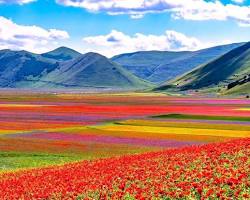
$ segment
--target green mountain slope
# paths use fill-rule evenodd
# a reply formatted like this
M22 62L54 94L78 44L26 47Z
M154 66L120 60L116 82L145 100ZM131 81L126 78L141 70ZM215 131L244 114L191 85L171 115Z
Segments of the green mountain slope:
M235 43L237 44L233 44L218 46L189 53L188 55L182 56L167 63L162 64L157 67L154 71L152 75L147 78L147 80L158 83L161 83L175 78L191 70L220 56L228 52L233 49L243 45L242 43Z
M243 45L243 43L237 43L235 44L223 45L197 51L191 52L183 51L185 52L179 52L157 51L146 51L119 55L112 58L113 61L120 64L137 76L149 81L160 84L171 79L173 79L195 68L200 65L208 62L222 55L239 46Z
M224 91L223 94L226 95L246 95L246 96L250 94L250 82L247 82L247 83L240 85L238 85L230 89Z
M47 58L49 58L54 59L58 61L65 61L70 60L76 58L82 54L72 49L65 47L60 47L52 51L42 54L40 55Z
M202 89L204 90L209 89L224 90L228 89L229 84L242 79L250 74L250 42L239 47L234 49L220 57L214 60L207 64L201 66L179 78L169 83L166 83L157 89L163 90L169 88L176 88L180 90L198 90Z
M125 68L130 71L137 76L141 78L145 79L154 73L154 71L158 66L171 61L179 57L184 56L189 54L189 52L178 52L158 51L142 51L140 52L130 53L118 55L111 58L111 60L121 65Z
M38 82L33 83L32 87L64 87L81 88L85 87L104 88L143 88L148 87L152 85L144 81L135 76L131 73L126 70L121 66L111 61L105 57L99 54L95 53L88 53L70 61L61 63L59 67L55 70L41 78Z
M17 87L20 81L31 79L34 79L34 77L38 77L42 74L45 74L50 72L57 68L59 64L54 60L52 59L45 58L40 55L31 53L26 51L17 51L5 50L1 50L0 53L0 87Z

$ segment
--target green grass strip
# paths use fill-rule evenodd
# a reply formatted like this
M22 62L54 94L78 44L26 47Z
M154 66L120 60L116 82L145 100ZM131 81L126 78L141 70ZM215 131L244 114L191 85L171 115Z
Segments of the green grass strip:
M59 165L71 162L79 161L82 160L82 156L78 155L49 154L45 153L34 153L14 152L0 152L0 172L20 169L31 168L43 167L53 165Z
M195 115L177 114L169 114L165 115L162 115L152 116L152 118L167 119L185 119L202 120L216 120L233 121L243 121L250 122L250 117L246 117L230 116L215 116L199 115Z

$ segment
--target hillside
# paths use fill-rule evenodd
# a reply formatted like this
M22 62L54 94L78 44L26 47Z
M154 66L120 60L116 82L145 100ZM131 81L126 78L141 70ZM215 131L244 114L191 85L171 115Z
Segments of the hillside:
M148 88L155 84L159 84L165 80L173 79L194 68L198 65L203 64L202 66L197 68L189 73L170 83L163 84L158 89L163 90L170 87L176 90L184 90L206 88L211 88L211 85L218 85L217 89L226 88L229 83L243 84L241 79L246 75L250 74L248 65L249 57L249 43L245 44L241 43L241 47L237 44L225 45L193 52L165 52L157 51L139 52L115 56L111 60L97 53L88 53L83 55L73 50L66 47L61 47L45 54L36 54L25 51L0 50L0 87L25 88L59 88L64 87L71 88L118 88L122 89L129 88ZM204 64L212 58L216 59L208 64ZM224 56L218 57L223 52L227 52ZM236 46L236 49L229 51ZM141 77L145 77L144 81Z
M126 70L121 66L111 61L105 57L99 54L95 53L88 53L70 61L61 63L57 69L46 75L32 85L34 87L68 87L81 88L85 87L102 88L143 88L151 85L135 76L131 73Z
M154 71L152 75L147 78L147 80L154 82L159 83L173 79L197 67L198 66L208 62L228 52L233 49L238 47L242 45L242 43L235 43L237 44L232 44L220 46L218 46L189 53L189 54L185 56L181 56L181 57L162 65L158 66Z
M223 45L197 51L191 52L175 52L161 51L146 51L119 55L112 58L113 61L118 63L139 77L144 78L144 79L158 84L168 80L173 79L191 70L202 64L206 63L224 54L233 49L243 45L243 43L234 43L236 44Z
M246 76L244 78L233 82L228 85L227 90L225 90L223 94L226 95L245 95L249 97L250 91L250 75Z
M5 50L1 50L0 53L0 87L17 87L20 81L26 80L30 78L38 77L42 74L44 74L48 73L52 71L57 67L58 67L58 63L54 60L42 57L43 56L35 54L25 51L17 51Z
M170 83L162 85L159 89L163 90L170 87L174 87L180 90L192 90L209 89L224 90L233 89L228 86L234 82L237 84L233 87L241 85L236 82L241 82L244 78L250 74L250 42L239 47L234 49L220 57L209 63L201 66L181 77ZM247 83L247 81L241 84L242 86Z
M76 58L82 54L72 49L65 47L60 47L52 51L42 54L40 55L47 58L49 58L54 59L60 61L65 61L70 60Z
M154 71L158 66L164 64L162 63L167 63L175 59L189 54L189 52L178 52L158 51L139 51L141 52L130 53L118 55L111 58L111 60L117 63L118 63L131 72L141 78L147 79L150 75L152 75Z

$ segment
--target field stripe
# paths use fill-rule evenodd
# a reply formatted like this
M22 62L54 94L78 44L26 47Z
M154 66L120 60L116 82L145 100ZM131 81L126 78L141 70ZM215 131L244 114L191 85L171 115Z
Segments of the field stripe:
M146 132L152 133L175 134L179 134L184 135L182 134L189 135L203 135L229 137L237 138L248 137L250 136L250 131L229 130L206 129L202 129L196 128L198 129L190 128L183 128L169 127L143 126L122 125L113 125L112 124L108 125L98 126L97 129L109 131L115 131L136 132L143 132L148 133Z

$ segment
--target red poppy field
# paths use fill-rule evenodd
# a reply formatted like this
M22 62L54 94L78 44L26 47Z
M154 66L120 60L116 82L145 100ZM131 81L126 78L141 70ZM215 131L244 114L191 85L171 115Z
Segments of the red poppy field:
M0 199L12 200L19 199L142 199L249 199L250 189L250 101L246 99L209 98L201 97L171 97L160 94L128 93L116 94L83 94L19 92L3 91L0 96Z
M90 162L84 161L59 167L53 167L41 169L36 169L12 173L2 174L0 182L1 189L0 196L1 199L147 199L151 198L160 199L250 199L250 182L249 178L250 170L250 165L249 161L250 153L250 139L241 139L223 143L210 144L194 147L196 146L177 149L171 149L162 151L131 156L123 156L116 158L103 159Z

